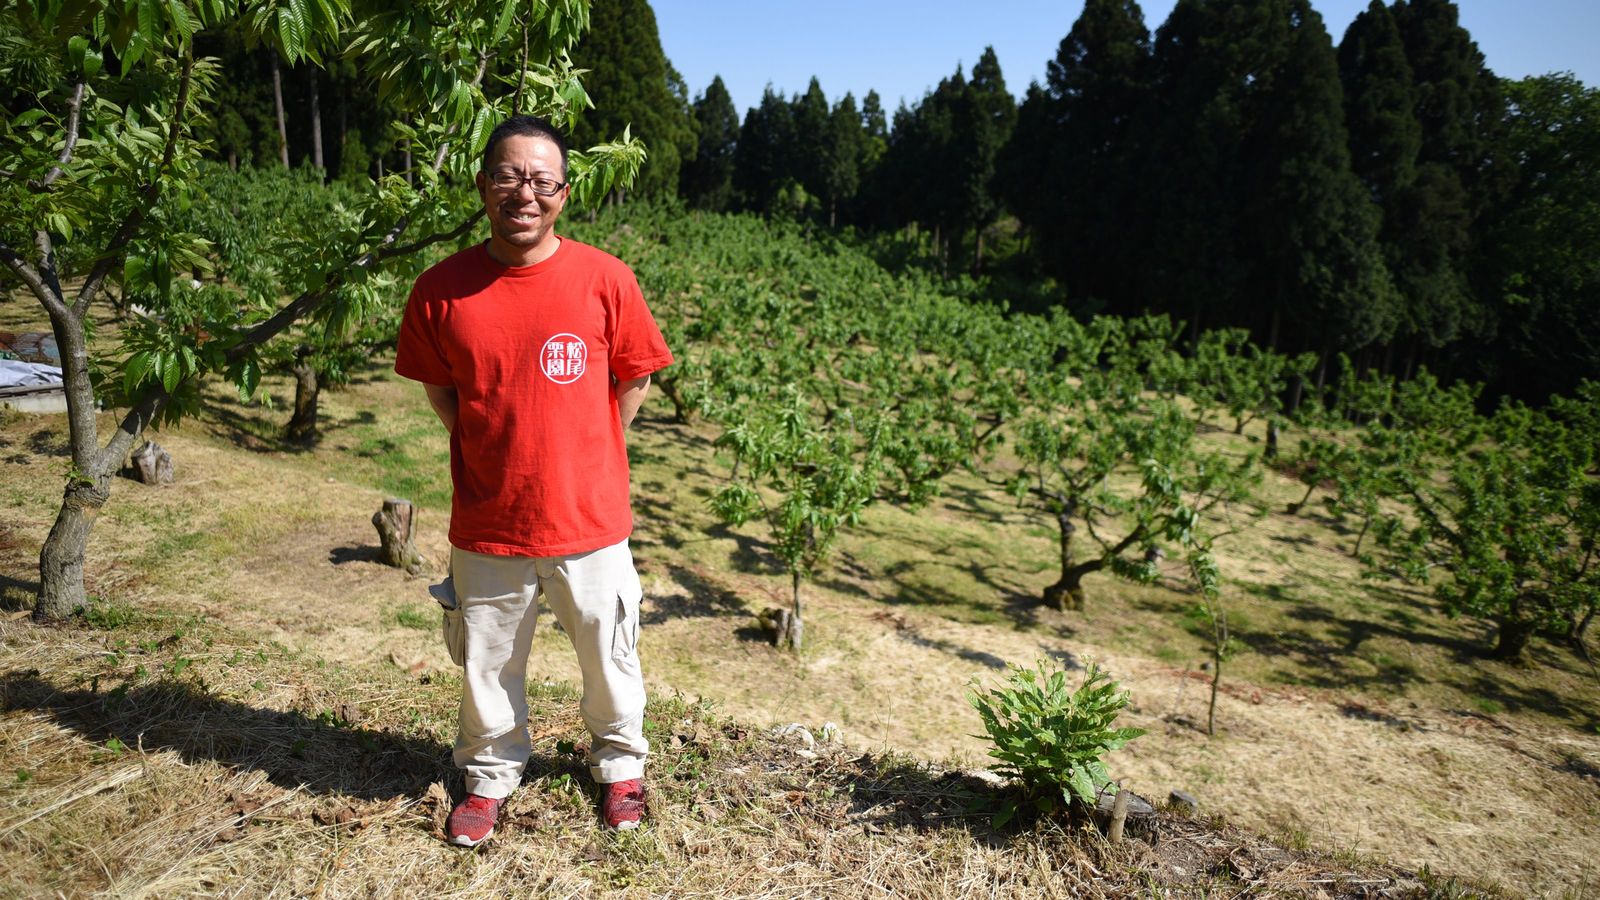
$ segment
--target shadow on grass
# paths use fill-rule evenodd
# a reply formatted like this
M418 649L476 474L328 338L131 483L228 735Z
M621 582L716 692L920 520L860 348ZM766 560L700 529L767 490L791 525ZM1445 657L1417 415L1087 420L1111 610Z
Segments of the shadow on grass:
M696 571L681 566L669 564L665 567L671 580L686 588L688 596L653 602L641 616L641 624L648 626L661 624L673 619L702 618L751 618L749 609L736 593L709 580Z
M838 769L834 777L848 786L850 817L871 829L907 828L926 833L956 828L968 832L976 841L996 848L1007 845L1018 831L997 831L990 826L1008 791L960 770L937 770L924 763L887 756L875 756L868 753Z
M871 573L858 566L857 577L864 582L876 579L889 585L876 600L891 606L912 606L932 611L954 621L988 624L1009 623L1014 630L1028 630L1046 626L1062 638L1072 638L1077 630L1058 616L1051 615L1039 596L1018 591L1015 586L1001 583L990 573L997 569L1006 571L1001 563L986 564L976 561L962 561L950 555L936 556L891 564L883 572ZM981 589L972 593L965 593L944 587L941 578L911 577L930 566L960 573ZM831 589L865 596L866 592L853 584L836 580L824 583Z
M1582 702L1561 695L1545 687L1515 684L1480 671L1468 672L1455 684L1459 689L1481 699L1491 701L1511 714L1535 711L1569 720L1579 730L1592 735L1600 725L1600 714ZM1537 656L1552 656L1560 652L1552 648L1545 648L1543 654L1531 647L1529 652L1533 665L1548 665ZM1458 711L1463 715L1474 715L1469 711Z
M316 434L307 441L289 440L283 434L288 420L287 415L282 416L282 421L271 421L247 414L244 410L253 408L226 399L206 397L202 419L211 433L238 448L257 453L307 454L315 451L319 445L352 426L372 424L378 421L375 414L364 409L349 419L340 419L324 414L318 417Z
M951 655L966 661L979 664L994 670L1003 670L1007 667L1005 660L991 653L962 646L951 641L926 637L912 629L905 629L895 632L899 638L915 646Z
M40 581L15 578L7 575L0 575L0 611L15 612L32 609L41 588Z
M284 789L378 800L418 796L434 781L444 781L460 793L460 773L452 764L448 745L395 732L368 729L339 722L330 714L314 717L298 712L257 708L211 696L193 682L169 680L107 691L88 689L61 690L31 670L0 674L0 710L41 713L99 745L116 738L124 747L175 751L188 763L207 761L263 772L274 784ZM573 767L571 759L535 754L529 762L528 778Z
M352 544L331 548L329 555L329 562L334 565L343 565L356 562L381 562L381 548L374 545L356 545Z

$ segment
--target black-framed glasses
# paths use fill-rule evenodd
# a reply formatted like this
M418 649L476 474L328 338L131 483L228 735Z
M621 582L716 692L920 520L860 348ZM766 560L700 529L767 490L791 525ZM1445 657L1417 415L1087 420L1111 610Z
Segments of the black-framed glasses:
M559 181L547 176L523 176L519 173L503 170L487 173L488 180L496 189L509 192L518 191L524 185L528 185L537 196L553 196L566 186L567 182Z

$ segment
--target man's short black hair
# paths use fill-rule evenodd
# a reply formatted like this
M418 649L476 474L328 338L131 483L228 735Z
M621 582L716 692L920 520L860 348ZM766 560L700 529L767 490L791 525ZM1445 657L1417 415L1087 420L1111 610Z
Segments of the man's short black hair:
M505 139L514 135L545 138L555 144L559 150L562 168L561 177L565 180L567 176L568 164L568 153L565 137L551 122L542 117L531 115L519 115L507 119L498 124L491 133L485 147L481 166L484 171L488 171L496 146Z

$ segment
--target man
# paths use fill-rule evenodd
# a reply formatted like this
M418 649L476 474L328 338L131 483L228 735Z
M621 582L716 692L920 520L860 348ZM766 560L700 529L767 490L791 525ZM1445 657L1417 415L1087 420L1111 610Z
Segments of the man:
M464 632L463 691L454 761L465 770L467 796L448 817L448 840L471 847L490 837L504 801L518 784L532 748L527 732L526 667L540 594L574 645L583 676L582 718L591 734L590 768L602 791L601 815L608 828L637 828L644 807L643 770L648 744L642 733L645 696L636 647L641 589L628 544L632 526L624 432L645 399L651 374L673 361L628 266L603 251L558 236L553 229L569 193L565 139L548 121L518 115L492 131L476 181L492 233L488 242L457 253L424 272L413 288L399 335L395 371L424 385L430 403L450 434L453 493L450 571Z

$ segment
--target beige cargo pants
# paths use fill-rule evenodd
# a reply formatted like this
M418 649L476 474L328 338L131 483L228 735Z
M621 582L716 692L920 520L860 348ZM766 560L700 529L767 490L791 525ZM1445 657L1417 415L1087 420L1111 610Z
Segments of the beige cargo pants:
M527 725L526 669L541 595L575 648L582 673L581 715L592 737L588 763L596 783L609 783L642 777L648 743L643 735L644 689L637 649L641 587L626 538L618 544L574 556L530 558L486 555L452 548L451 575L464 626L463 693L453 762L464 770L467 791L496 800L507 796L518 786L531 751Z

